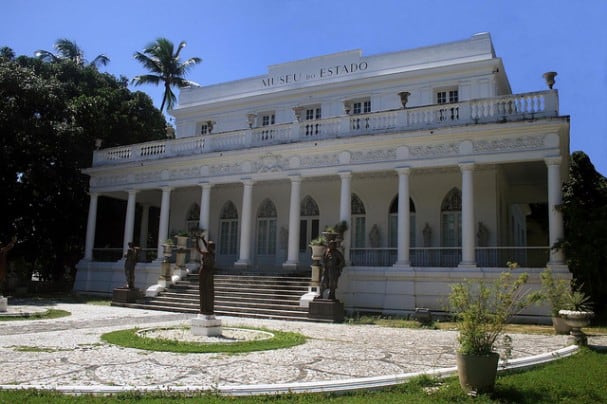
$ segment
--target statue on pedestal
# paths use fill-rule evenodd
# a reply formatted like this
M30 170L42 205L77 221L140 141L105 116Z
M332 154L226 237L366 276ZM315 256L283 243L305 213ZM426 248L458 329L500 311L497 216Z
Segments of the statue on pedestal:
M337 248L337 241L335 239L328 241L328 246L323 256L323 267L324 265L323 275L321 283L321 290L329 289L328 300L336 300L335 293L337 286L339 277L345 264L345 260L342 253Z
M201 257L201 263L199 275L200 314L207 315L214 315L214 281L215 251L215 242L205 240L204 236L197 237L196 243L196 247ZM199 243L200 239L204 245L205 249L202 250Z
M125 286L129 289L135 289L135 267L140 248L135 246L132 242L128 242L128 249L125 255L125 261L124 268L127 285Z

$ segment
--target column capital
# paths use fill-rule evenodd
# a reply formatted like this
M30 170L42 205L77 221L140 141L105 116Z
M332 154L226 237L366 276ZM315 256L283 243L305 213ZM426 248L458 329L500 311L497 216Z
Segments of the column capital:
M409 175L411 172L411 167L407 166L403 166L405 167L399 167L395 168L395 171L400 175Z
M201 186L204 189L208 189L212 188L214 184L213 184L209 182L202 182L197 185Z
M471 162L461 162L463 163L459 163L458 165L461 171L471 171L475 169L475 163Z
M134 195L137 194L138 190L137 189L133 189L131 188L126 190L129 195L133 195L132 194Z
M160 189L164 192L169 192L173 190L173 187L172 186L164 185L159 187L161 188Z
M352 172L350 171L342 171L338 172L339 176L343 179L347 179L352 177Z
M289 177L291 181L291 183L300 183L302 180L302 176L299 174L292 174L294 175L290 175Z
M552 157L546 157L544 160L546 165L548 166L561 165L562 161L562 157L560 156L554 156Z
M245 178L241 179L241 181L245 186L251 186L256 182L253 179L249 178Z

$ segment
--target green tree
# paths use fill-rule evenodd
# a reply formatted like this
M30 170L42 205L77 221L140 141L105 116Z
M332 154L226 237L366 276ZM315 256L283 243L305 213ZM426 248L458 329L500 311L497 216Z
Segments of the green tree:
M179 60L181 50L186 46L186 42L181 41L175 50L172 42L165 38L158 38L155 42L148 44L142 52L135 52L134 57L151 73L134 77L132 83L136 85L147 84L152 84L157 85L161 83L164 85L164 92L163 99L160 110L163 111L165 107L172 109L176 101L176 97L172 90L172 86L180 88L188 86L193 86L197 85L196 83L186 80L185 76L192 67L203 60L195 56L182 62Z
M22 257L30 270L39 271L45 278L62 279L66 268L73 272L75 264L82 256L88 205L88 179L80 170L90 166L96 139L102 139L104 146L114 146L164 138L166 122L161 112L154 107L150 98L141 92L132 93L127 89L128 80L97 71L95 67L78 65L69 61L46 63L36 58L21 56L14 58L0 57L0 176L0 240L8 240L13 234L17 235L20 243L11 254L11 258Z
M563 186L563 202L561 208L563 213L565 226L565 238L557 243L556 247L562 249L567 259L568 265L577 283L582 285L583 291L590 296L596 312L607 313L607 179L596 171L588 156L584 152L576 151L571 155L568 181Z
M57 53L45 50L37 50L34 55L41 60L48 62L55 62L68 60L79 66L84 66L88 64L90 66L97 67L100 65L106 66L110 60L106 55L102 54L95 57L90 63L85 59L83 50L73 41L64 38L56 40L54 47Z

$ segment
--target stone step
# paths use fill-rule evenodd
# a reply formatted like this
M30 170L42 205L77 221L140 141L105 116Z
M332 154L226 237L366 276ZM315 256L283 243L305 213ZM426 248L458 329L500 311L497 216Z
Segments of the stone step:
M236 275L216 274L214 278L215 288L215 312L219 315L296 320L309 321L307 309L299 306L299 300L302 295L308 292L309 277L244 275ZM199 313L198 274L191 274L155 297L147 297L144 302L137 304L148 309L165 310L176 312Z

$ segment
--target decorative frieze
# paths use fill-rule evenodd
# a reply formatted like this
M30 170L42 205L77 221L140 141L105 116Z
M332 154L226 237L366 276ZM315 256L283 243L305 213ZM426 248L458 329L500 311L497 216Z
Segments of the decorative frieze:
M428 157L440 157L444 156L457 155L459 151L459 143L447 143L443 144L424 145L414 146L410 146L409 151L410 156L419 158Z
M393 149L376 149L378 150L359 151L352 153L351 161L354 162L383 161L393 160L396 159L396 151Z
M519 150L523 150L540 148L544 146L544 136L523 136L525 137L509 138L503 138L491 140L478 140L473 142L473 148L474 152L507 152Z

